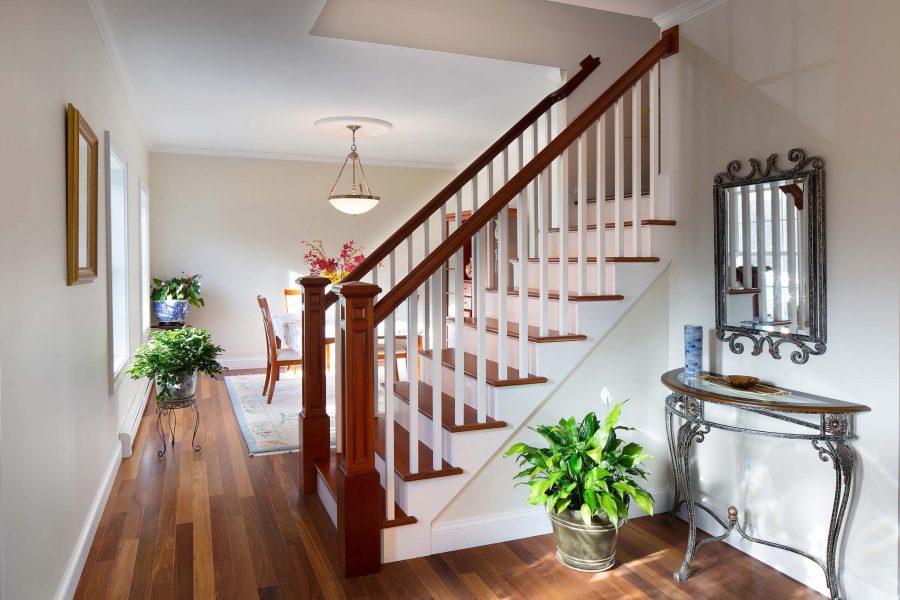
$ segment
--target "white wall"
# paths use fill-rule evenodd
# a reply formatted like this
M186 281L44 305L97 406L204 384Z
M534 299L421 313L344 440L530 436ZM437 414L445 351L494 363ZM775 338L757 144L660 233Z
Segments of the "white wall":
M300 240L323 239L328 254L335 255L343 242L353 240L371 252L456 175L452 170L367 166L366 173L373 189L383 200L368 214L350 216L333 209L326 199L341 165L328 162L313 162L151 153L151 232L152 272L154 277L201 273L206 308L191 308L189 323L211 330L214 340L226 349L223 363L232 367L265 366L265 347L260 315L255 298L258 293L268 297L272 311L284 311L282 289L292 285L297 273L307 274ZM405 273L405 263L398 273Z
M847 598L895 598L898 591L898 334L900 215L897 191L900 186L900 122L896 115L900 94L896 62L900 45L895 29L900 16L900 4L891 1L841 2L834 0L731 0L681 25L681 52L663 64L663 170L674 170L680 250L673 260L670 282L670 367L682 365L682 325L692 322L714 329L712 178L732 159L762 158L798 147L825 158L827 234L828 352L801 366L767 356L734 355L716 341L707 341L707 366L724 373L750 373L784 386L870 405L874 411L858 418L856 497L847 522L843 559ZM809 444L744 438L716 431L698 448L701 492L720 511L734 503L761 536L794 542L818 554L825 540L834 480L831 465L820 462ZM742 548L821 590L824 579L814 564L783 552L742 544ZM751 458L751 475L743 476L744 458Z
M138 177L146 179L148 154L86 0L45 0L32 2L3 2L0 13L0 76L4 87L0 99L0 176L3 182L3 216L0 220L0 297L4 298L0 312L2 380L0 482L2 509L2 554L6 577L0 594L3 598L44 600L73 591L85 555L73 554L91 543L91 511L106 500L101 494L104 480L118 466L118 427L137 385L127 379L116 396L109 396L107 338L105 168L100 160L99 277L92 284L65 286L65 105L72 101L98 135L103 153L103 132L108 129L129 163L129 200L132 308L130 333L133 348L140 338L138 267Z

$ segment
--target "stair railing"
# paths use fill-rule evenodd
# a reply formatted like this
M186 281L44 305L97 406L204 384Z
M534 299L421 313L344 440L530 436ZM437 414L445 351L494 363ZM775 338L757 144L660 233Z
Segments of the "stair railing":
M378 267L371 269L371 283L343 282L331 290L340 300L336 324L338 396L338 439L343 440L338 497L338 535L345 575L373 572L381 562L380 545L360 544L395 519L396 468L395 421L404 427L410 446L403 449L405 479L434 477L449 467L443 446L444 392L453 397L452 425L464 425L467 403L481 424L493 410L490 388L535 382L529 336L565 336L575 329L570 301L600 301L616 298L614 282L608 279L606 263L647 260L640 230L645 218L656 218L654 197L658 144L658 62L678 50L677 28L673 28L590 106L554 136L554 122L549 112L515 136L500 138L484 168L464 173L452 195L438 196L437 246L429 251L427 217L422 221L425 253L416 261L412 230L403 229L389 239L393 247L378 254L386 263L385 294L378 285ZM316 299L329 306L319 279L303 278L304 292L312 301L303 322L318 336ZM589 150L594 152L594 242L589 251L588 203ZM647 161L642 160L643 85L649 87L649 155ZM626 95L631 99L631 174L626 178ZM398 356L405 356L405 402L397 401ZM570 245L570 179L576 188L574 253ZM396 257L404 241L408 274L396 282ZM626 184L631 184L631 242L626 246ZM430 406L419 406L420 378L424 376L431 388ZM607 236L607 183L612 183L612 237ZM420 407L430 411L430 430L419 431ZM320 400L319 386L311 386L310 409ZM498 315L491 329L493 347L488 342L488 313ZM384 356L383 395L378 366L380 347ZM448 220L445 199L455 199L454 216ZM381 446L382 475L376 470L376 447ZM465 280L471 281L471 305L466 306ZM574 264L576 285L569 285L569 264ZM550 299L558 300L559 313L550 313ZM464 265L465 248L471 248L472 263ZM536 311L537 327L529 328L531 311ZM532 291L528 281L537 274L538 288ZM644 175L648 176L649 198L643 192ZM519 331L510 330L508 319L516 319ZM608 165L607 143L612 145L613 161ZM306 460L304 456L304 490L308 492ZM378 518L371 517L372 503L378 506ZM420 455L429 456L431 464L420 464ZM304 415L308 405L304 383ZM464 213L466 199L472 211ZM498 360L488 362L489 351ZM510 260L518 261L511 273ZM475 319L464 317L468 309ZM304 438L304 454L310 450Z

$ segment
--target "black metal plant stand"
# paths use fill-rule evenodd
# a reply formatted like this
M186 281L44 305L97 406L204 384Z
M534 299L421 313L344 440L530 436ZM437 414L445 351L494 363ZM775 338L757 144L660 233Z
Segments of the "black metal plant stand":
M166 418L168 429L171 433L171 444L174 448L175 440L175 427L177 423L176 409L191 408L195 416L195 422L191 444L192 449L196 452L201 451L201 446L195 443L196 435L199 427L200 419L199 409L196 400L196 395L191 396L174 401L162 401L157 398L157 429L158 435L162 443L162 449L156 453L160 459L166 454L167 448L167 438L166 427L163 423L163 418Z

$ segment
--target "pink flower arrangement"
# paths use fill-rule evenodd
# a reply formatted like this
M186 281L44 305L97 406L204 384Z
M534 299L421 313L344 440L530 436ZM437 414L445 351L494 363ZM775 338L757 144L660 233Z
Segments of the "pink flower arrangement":
M320 275L328 278L334 283L338 283L345 277L365 259L362 247L355 246L352 240L343 244L338 256L333 258L326 255L322 240L313 240L312 242L300 241L307 249L302 258L310 269L310 275Z

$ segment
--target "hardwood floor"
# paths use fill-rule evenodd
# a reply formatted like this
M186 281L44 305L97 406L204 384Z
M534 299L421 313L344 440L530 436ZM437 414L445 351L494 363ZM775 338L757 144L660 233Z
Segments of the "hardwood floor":
M337 575L335 534L318 498L303 496L298 489L299 454L249 457L238 427L222 380L200 379L199 399L202 421L197 439L203 451L194 453L188 445L193 422L191 413L179 411L176 445L159 461L152 401L143 419L132 458L123 460L74 597L81 599L156 598L303 598L401 598L658 599L807 599L823 597L793 580L725 544L704 545L696 559L694 575L682 585L671 579L683 556L687 527L680 521L666 527L658 517L633 520L621 531L616 569L592 575L569 570L556 562L552 537L541 536L384 565L380 574L348 580Z

